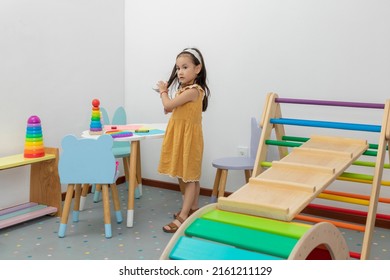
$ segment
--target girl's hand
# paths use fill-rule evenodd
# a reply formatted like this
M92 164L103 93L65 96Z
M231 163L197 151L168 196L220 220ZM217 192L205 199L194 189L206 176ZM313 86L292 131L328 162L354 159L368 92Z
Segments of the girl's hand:
M167 82L161 81L159 81L156 86L157 86L157 88L160 94L164 93L162 92L167 92L168 94L168 91Z

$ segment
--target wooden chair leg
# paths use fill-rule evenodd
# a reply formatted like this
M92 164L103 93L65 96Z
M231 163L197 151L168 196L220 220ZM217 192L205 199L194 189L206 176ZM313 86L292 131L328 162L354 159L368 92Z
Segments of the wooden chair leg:
M73 196L74 189L74 185L73 184L69 184L67 188L67 190L63 208L58 234L58 236L62 238L63 237L65 236L66 228L72 200Z
M137 161L136 165L137 167L136 171L137 185L135 191L135 198L139 199L142 195L142 181L141 164L141 160L140 145L138 145L137 156Z
M220 180L221 176L221 169L217 169L215 178L213 188L211 199L211 203L215 203L217 200L219 189Z
M129 178L130 158L128 157L123 157L123 165L125 176L126 184L128 184L129 180Z
M120 224L123 220L123 219L120 206L119 196L116 184L114 183L115 184L111 184L111 192L114 205L114 207L117 223Z
M250 178L252 174L252 170L245 170L245 182L248 183Z
M72 218L73 222L78 222L79 220L80 203L81 191L81 184L77 184L76 183L75 188L74 206L72 214Z
M222 169L221 174L220 182L219 187L218 197L223 197L224 195L227 179L228 171L227 169Z
M105 234L106 238L110 238L112 237L111 222L110 210L109 199L109 193L108 186L109 185L106 184L102 185L103 207L104 215Z

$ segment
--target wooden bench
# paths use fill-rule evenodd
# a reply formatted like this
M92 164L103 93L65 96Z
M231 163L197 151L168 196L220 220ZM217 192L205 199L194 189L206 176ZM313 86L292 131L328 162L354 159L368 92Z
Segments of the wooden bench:
M23 154L12 155L0 158L0 170L3 170L30 165L30 187L29 202L0 210L0 229L16 224L46 215L53 215L60 216L61 212L61 187L58 174L58 163L59 153L58 148L49 148L45 147L45 156L37 158L24 158Z

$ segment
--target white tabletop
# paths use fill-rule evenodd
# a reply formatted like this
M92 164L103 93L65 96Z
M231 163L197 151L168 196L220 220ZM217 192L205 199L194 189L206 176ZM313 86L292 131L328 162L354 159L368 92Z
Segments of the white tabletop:
M146 139L161 138L164 136L167 124L168 123L149 123L145 124L143 123L141 124L128 124L131 126L141 126L150 129L156 129L164 131L164 132L160 133L148 134L138 134L134 133L132 136L126 137L122 137L114 138L114 141L129 141L129 142L142 140ZM101 135L97 134L93 134L91 135L88 130L84 130L86 131L83 131L81 136L84 138L96 139Z

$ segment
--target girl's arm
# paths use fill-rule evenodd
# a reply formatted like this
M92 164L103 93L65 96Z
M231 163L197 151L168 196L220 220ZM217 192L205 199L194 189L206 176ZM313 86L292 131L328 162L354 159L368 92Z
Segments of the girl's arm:
M180 94L171 99L169 98L168 93L166 90L161 92L160 94L165 113L166 112L170 112L177 107L178 107L188 102L190 102L194 101L198 98L199 94L198 90L195 88L191 88L189 89L184 91Z

